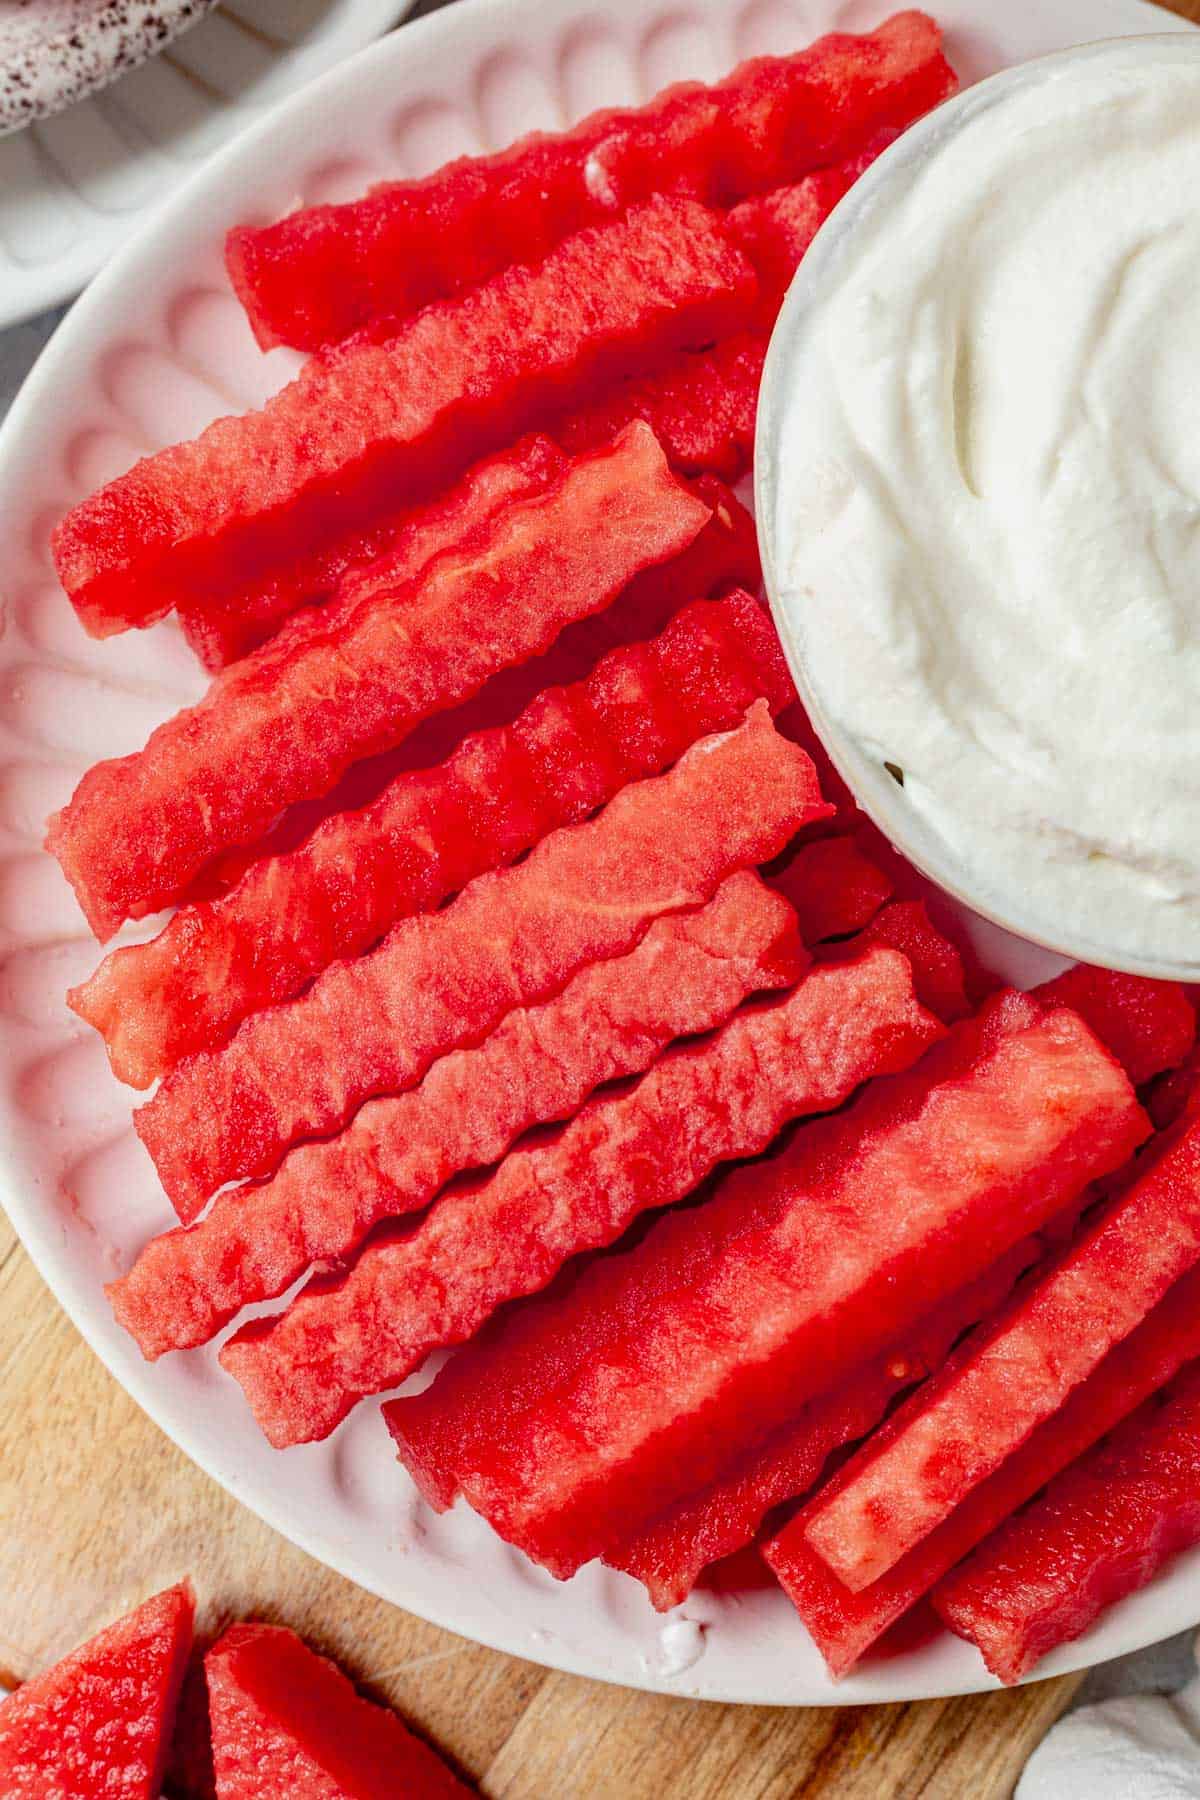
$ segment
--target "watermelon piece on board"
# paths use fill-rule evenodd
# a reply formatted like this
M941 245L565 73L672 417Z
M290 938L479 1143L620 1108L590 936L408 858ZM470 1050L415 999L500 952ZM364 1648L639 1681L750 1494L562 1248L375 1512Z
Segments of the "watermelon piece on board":
M1147 1585L1172 1556L1200 1541L1200 1363L1193 1362L1103 1441L1061 1473L1027 1509L1015 1515L933 1590L933 1607L952 1631L976 1644L989 1670L1007 1685L1019 1681L1051 1650L1082 1635L1112 1604Z
M925 14L901 13L867 36L832 35L793 55L752 60L711 88L693 82L664 90L642 108L595 113L562 135L534 134L487 158L461 158L416 181L382 184L354 203L301 209L266 227L237 227L227 236L226 257L231 279L263 348L282 342L307 350L342 339L380 315L408 313L484 280L510 262L534 259L565 234L614 215L650 194L683 193L723 205L851 155L884 128L901 128L955 89L955 77L941 54L939 29Z
M424 504L386 513L368 526L353 528L305 554L281 563L245 586L225 594L192 597L180 603L179 614L185 637L206 669L215 673L268 640L288 616L302 607L328 602L345 580L368 569L397 583L415 578L441 551L452 548L509 503L542 491L564 475L566 464L561 450L547 437L534 435L476 465L449 490Z
M971 1491L949 1517L879 1580L857 1594L841 1584L811 1547L805 1534L806 1512L803 1508L764 1548L764 1557L799 1612L835 1679L843 1675L961 1559L1052 1479L1200 1352L1200 1272L1193 1270L1170 1291L1146 1320L1111 1351L1095 1373L1074 1390L1058 1413L1044 1423L994 1474ZM836 1474L827 1491L836 1489Z
M898 953L879 950L852 964L817 970L777 1002L742 1009L708 1040L667 1051L628 1092L596 1097L550 1142L513 1150L492 1176L444 1193L415 1229L368 1246L343 1279L300 1295L281 1319L248 1324L222 1351L222 1365L240 1381L267 1437L277 1447L331 1431L360 1398L396 1386L421 1364L431 1350L467 1340L504 1303L543 1288L571 1257L612 1244L642 1212L675 1204L700 1185L720 1162L759 1154L790 1118L836 1109L864 1080L911 1066L940 1030L913 998L911 971Z
M832 837L800 845L770 877L772 884L785 894L797 912L803 942L814 946L832 938L846 937L864 928L892 895L892 881L866 857L851 837Z
M1060 1258L964 1344L941 1372L900 1408L840 1472L837 1490L813 1501L805 1527L809 1544L854 1592L873 1583L952 1512L967 1492L994 1472L1147 1315L1175 1282L1200 1259L1200 1123L1175 1142L1148 1155L1151 1166L1093 1220Z
M921 1003L947 1023L953 1023L965 1017L971 1009L967 996L964 964L958 948L933 924L924 901L897 900L883 907L867 924L853 943L881 944L898 949L908 957L913 968L916 990Z
M24 1684L0 1704L0 1793L8 1800L157 1800L180 1689L192 1641L194 1597L186 1581L150 1599L126 1617L105 1629L55 1666Z
M645 377L624 381L548 427L565 450L575 454L605 442L634 418L644 419L654 431L672 467L687 473L709 472L730 481L737 481L750 466L753 453L758 395L767 344L766 332L739 332L705 350L681 353Z
M675 350L701 347L744 326L758 298L754 272L706 209L688 201L653 200L617 223L570 238L536 268L514 267L461 299L426 309L389 338L316 357L259 411L217 421L196 439L145 459L70 511L54 533L54 555L61 581L89 632L99 636L152 622L189 597L234 592L279 566L440 488L474 462L537 426L548 410L584 403L611 381L648 371Z
M1079 963L1035 990L1044 1003L1071 1007L1079 1013L1124 1066L1135 1086L1182 1063L1196 1041L1196 1017L1185 988L1177 982L1143 977Z
M511 506L407 586L374 588L320 612L296 615L276 638L218 678L202 701L158 727L141 752L94 766L82 779L68 805L51 820L47 838L98 937L105 939L124 918L144 916L179 898L213 853L257 838L289 803L328 792L351 763L397 745L425 719L470 697L499 669L544 652L567 623L605 608L639 571L673 556L693 541L710 516L707 506L670 474L649 429L635 424L610 448L578 460L548 493Z
M1007 992L959 1026L910 1073L874 1082L837 1117L800 1126L771 1158L727 1175L708 1204L659 1221L634 1250L589 1267L565 1296L525 1310L455 1357L424 1394L389 1402L384 1411L406 1464L435 1504L461 1490L504 1537L559 1574L569 1573L637 1525L702 1487L789 1418L1078 1197L1089 1181L1126 1161L1147 1127L1125 1075L1076 1016Z
M748 871L729 877L705 907L659 919L628 954L583 967L559 994L537 1006L515 1008L480 1044L442 1056L409 1093L368 1102L338 1137L294 1148L270 1182L219 1194L202 1221L151 1240L128 1275L108 1289L114 1312L148 1357L204 1342L244 1305L278 1296L313 1263L345 1258L382 1219L419 1212L455 1174L495 1163L521 1134L536 1125L571 1116L595 1087L641 1072L673 1038L714 1028L750 993L791 985L806 962L789 906Z
M114 1073L142 1088L191 1053L220 1046L248 1014L292 997L333 961L367 951L400 918L431 910L479 874L513 861L554 828L584 819L629 782L660 772L700 737L736 726L755 699L766 696L779 711L792 687L769 617L750 595L737 594L719 602L695 602L677 614L657 640L611 651L579 685L545 690L509 725L469 737L437 768L400 774L362 811L334 814L291 854L250 865L239 885L223 897L182 908L154 940L112 952L88 982L70 992L67 1003L105 1037Z
M895 1397L940 1366L961 1333L1006 1299L1016 1280L1044 1253L1045 1243L1036 1236L1022 1241L977 1279L951 1295L918 1324L838 1386L803 1406L797 1415L698 1494L692 1495L606 1552L604 1562L641 1580L657 1610L665 1612L685 1600L707 1566L750 1545L770 1511L813 1487L831 1454L866 1434L878 1423Z
M377 949L358 960L333 964L295 1001L251 1015L222 1050L198 1053L172 1070L134 1122L184 1223L227 1181L270 1172L293 1142L337 1130L368 1097L410 1088L439 1056L484 1037L512 1007L549 998L587 963L628 952L658 917L704 903L729 874L775 856L804 821L825 811L808 757L776 733L766 700L759 700L736 731L698 741L668 773L629 785L593 819L549 834L522 863L477 877L447 908L400 921Z
M712 514L697 536L677 555L638 574L609 608L567 626L547 652L522 664L501 669L469 701L425 721L395 750L352 766L328 795L293 806L267 836L209 861L188 889L188 899L207 900L227 891L256 863L296 848L333 812L359 809L377 797L398 773L427 768L449 757L468 734L508 724L547 687L584 680L607 651L644 640L662 629L682 606L698 598L722 596L737 588L757 592L762 580L754 520L729 488L714 476L701 476L688 485Z
M284 1627L253 1624L233 1626L209 1651L205 1663L210 1699L217 1800L436 1800L452 1800L471 1793L428 1744L415 1736L395 1713L362 1697L345 1674Z

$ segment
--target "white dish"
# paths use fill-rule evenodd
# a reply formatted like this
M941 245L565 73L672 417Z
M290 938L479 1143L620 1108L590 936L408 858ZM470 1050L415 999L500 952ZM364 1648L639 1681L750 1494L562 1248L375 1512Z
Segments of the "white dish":
M1137 63L1129 64L1130 48L1113 41L1004 72L953 99L918 123L866 172L818 238L791 287L771 341L757 421L755 487L766 583L776 624L804 705L837 769L888 841L932 882L1003 929L1069 957L1146 976L1192 983L1200 977L1200 960L1183 958L1183 939L1177 942L1174 955L1152 954L1137 940L1101 939L1071 924L1070 908L1055 905L1055 890L1024 873L1024 889L999 884L996 863L985 871L954 852L948 838L893 777L830 712L814 673L821 641L810 627L806 643L804 608L785 604L775 572L787 567L792 479L804 441L805 396L813 393L812 322L832 282L852 267L862 239L855 236L860 221L895 218L930 157L954 143L1012 96L1030 94L1082 65L1102 78L1111 68L1122 81L1136 81L1149 50L1134 46ZM1183 21L1159 14L1166 25L1180 27L1164 37L1153 55L1194 68L1200 41ZM1166 909L1146 918L1166 935L1171 930ZM829 638L829 646L847 663L846 636ZM827 447L822 438L816 447L823 462Z
M276 1454L267 1448L210 1349L147 1366L111 1319L100 1287L171 1214L130 1124L130 1095L110 1078L100 1042L65 1011L62 991L98 960L64 881L38 845L43 820L94 758L133 750L170 708L200 693L200 677L172 626L94 644L85 638L55 583L46 548L50 525L66 506L141 452L195 431L216 413L258 401L296 365L288 351L260 357L222 276L221 232L236 217L273 215L293 200L431 166L449 154L503 143L535 125L557 126L598 104L640 101L670 79L719 75L748 53L794 47L832 26L869 27L889 10L885 4L818 0L648 0L462 0L367 51L287 104L213 161L99 278L43 355L0 436L0 513L6 524L7 623L0 660L0 1196L48 1283L117 1379L201 1466L297 1544L388 1600L495 1648L587 1676L714 1699L779 1704L870 1702L972 1691L990 1685L973 1650L947 1637L866 1668L835 1688L783 1594L766 1585L696 1596L681 1610L691 1627L667 1633L632 1580L592 1566L562 1586L503 1545L480 1520L459 1508L439 1519L420 1501L395 1462L375 1406L361 1407L327 1443ZM1133 0L944 1L952 56L969 77L1100 32L1132 34L1166 18ZM1128 1651L1200 1618L1200 1556L1192 1556L1042 1668L1048 1674ZM1045 956L976 924L1013 979L1040 979Z
M407 14L412 0L224 0L213 12L137 67L89 98L77 97L99 79L93 56L83 57L97 79L77 82L58 96L65 108L0 138L0 330L75 295L205 158L231 140L262 111L375 39ZM161 8L112 6L96 9L109 14L158 12L179 16L176 31L202 10L197 0L172 0Z
M17 0L16 6L6 6L0 18L0 132L22 127L33 119L48 116L101 87L163 49L177 35L199 21L215 0Z

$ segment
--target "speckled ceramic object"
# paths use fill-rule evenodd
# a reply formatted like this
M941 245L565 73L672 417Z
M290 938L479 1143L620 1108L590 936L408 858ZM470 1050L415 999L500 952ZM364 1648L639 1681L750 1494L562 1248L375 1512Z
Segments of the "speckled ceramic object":
M865 29L895 7L886 0L455 0L316 82L207 164L93 285L57 332L0 433L0 519L5 527L0 644L0 1200L54 1293L120 1382L204 1469L305 1550L387 1600L486 1644L583 1675L672 1693L768 1704L848 1704L951 1694L992 1686L972 1648L944 1634L890 1657L871 1659L836 1688L783 1593L744 1568L661 1619L632 1579L592 1564L561 1584L502 1543L464 1504L436 1516L398 1465L376 1404L361 1404L327 1441L272 1452L211 1347L145 1363L111 1316L102 1288L173 1215L130 1123L131 1094L111 1077L100 1040L67 1011L62 994L100 960L63 877L40 846L45 822L92 760L135 750L159 721L202 691L201 675L172 622L98 642L85 637L55 579L48 548L50 528L68 505L146 452L199 430L218 414L259 404L299 366L291 350L259 354L223 274L222 233L234 218L269 219L295 203L341 198L381 178L415 176L456 154L497 148L531 128L557 129L599 105L638 103L672 79L717 77L747 55L793 48L829 28ZM1131 0L937 0L953 59L969 78L1091 35L1151 30L1164 16ZM1200 1551L1194 1551L1038 1670L1053 1675L1145 1644L1200 1618ZM1027 985L1046 973L1044 956L978 923L986 961ZM194 46L225 10L227 1L183 43ZM269 0L281 16L303 1Z
M62 110L163 49L169 41L203 16L216 0L154 0L154 4L130 0L9 0L0 6L0 135L24 126L34 120Z

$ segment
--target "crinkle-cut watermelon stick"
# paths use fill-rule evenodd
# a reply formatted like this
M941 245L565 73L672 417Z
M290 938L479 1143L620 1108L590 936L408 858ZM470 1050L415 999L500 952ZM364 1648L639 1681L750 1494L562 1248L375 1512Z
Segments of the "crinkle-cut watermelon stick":
M952 91L956 78L941 54L939 29L922 13L900 13L869 36L830 35L793 56L751 60L715 87L687 84L665 90L640 109L596 113L561 135L535 134L490 157L460 159L419 180L381 185L356 202L303 209L263 228L236 227L226 240L229 273L263 348L285 342L306 350L337 341L379 315L404 314L482 281L509 262L534 259L569 232L611 216L652 193L684 193L721 205L788 181L853 153L883 127L902 127Z
M0 1794L10 1800L157 1800L180 1690L192 1642L194 1596L187 1582L157 1595L0 1702Z
M206 669L215 673L264 643L292 613L305 606L326 603L352 574L371 571L397 583L413 579L442 551L451 548L509 503L543 491L566 472L563 451L546 436L532 435L510 448L473 466L452 488L426 503L389 511L368 526L354 528L315 549L283 563L228 594L195 596L180 603L179 616L186 638ZM596 439L588 448L599 448L602 440Z
M1043 1495L1009 1521L933 1591L933 1606L952 1631L976 1644L989 1670L1007 1685L1019 1681L1051 1650L1082 1635L1112 1604L1147 1585L1170 1557L1200 1541L1200 1364L1192 1363L1105 1440L1055 1478Z
M1044 1242L1036 1236L1023 1240L981 1276L953 1294L889 1348L855 1371L846 1381L802 1407L795 1420L783 1426L701 1492L686 1499L605 1553L605 1563L641 1580L657 1610L666 1611L685 1600L706 1567L751 1543L769 1511L787 1501L801 1497L816 1481L831 1454L874 1429L895 1397L940 1367L960 1334L1006 1299L1016 1281L1044 1253Z
M295 617L275 639L219 677L203 700L157 728L142 751L92 768L50 826L48 840L98 937L107 938L123 918L143 916L178 898L213 853L255 839L288 804L327 792L351 763L399 744L421 721L470 697L499 669L544 652L567 623L603 609L640 570L676 554L695 539L710 515L707 506L670 474L648 427L635 424L609 449L578 460L547 494L510 506L413 581Z
M362 1697L343 1673L286 1628L259 1624L234 1625L207 1653L205 1665L210 1701L217 1800L460 1800L471 1793L428 1744L414 1736L395 1713Z
M628 1093L596 1097L551 1142L513 1150L492 1176L442 1194L423 1221L401 1235L366 1247L343 1279L300 1295L281 1319L245 1327L222 1351L222 1365L240 1381L265 1435L277 1447L329 1433L360 1398L400 1384L436 1348L466 1341L502 1304L544 1287L571 1257L612 1244L642 1212L674 1204L698 1187L720 1162L759 1154L791 1118L837 1108L864 1080L910 1066L941 1030L914 1000L910 968L898 953L878 950L858 962L815 971L782 1000L741 1010L708 1041L669 1050Z
M215 422L199 438L150 456L74 508L58 526L53 547L60 578L88 630L98 636L151 622L190 596L241 591L248 581L444 486L473 462L536 426L548 411L584 403L610 381L648 371L673 351L703 346L744 326L758 297L751 265L722 232L719 219L693 202L654 200L617 223L568 239L538 268L514 267L461 299L427 309L402 326L395 337L316 357L260 410Z
M991 1313L1007 1296L1020 1273L1044 1256L1051 1233L1025 1240L977 1280L951 1296L915 1328L829 1393L816 1399L703 1490L687 1499L607 1553L605 1560L644 1582L654 1604L663 1611L684 1599L705 1567L745 1546L754 1538L768 1511L810 1488L831 1451L864 1435L883 1416L892 1398L940 1365L961 1331ZM965 1004L943 1013L936 1002L945 997L946 958L958 956L927 919L919 903L920 929L874 929L892 913L908 914L908 903L885 907L869 928L834 948L838 956L861 955L872 943L899 948L909 957L917 1000L948 1022L965 1015ZM1078 1216L1077 1203L1054 1221L1055 1242ZM962 970L959 963L958 995L961 1001Z
M1136 1087L1156 1075L1181 1064L1196 1041L1196 1016L1184 986L1174 981L1153 979L1079 963L1035 990L1044 1003L1071 1007L1081 1015L1126 1069Z
M1093 1178L1122 1164L1147 1130L1125 1074L1076 1016L1007 992L957 1028L909 1074L875 1082L839 1116L801 1126L772 1158L728 1175L707 1205L661 1220L633 1251L588 1268L569 1293L459 1353L423 1395L391 1402L384 1410L408 1467L436 1501L458 1489L510 1541L559 1574L568 1574L631 1529L710 1481L820 1392L827 1391L952 1292L1069 1204Z
M658 919L633 951L581 969L560 993L536 1006L516 1008L479 1044L439 1058L416 1089L367 1103L338 1137L294 1148L269 1183L229 1190L196 1225L164 1234L148 1243L129 1274L108 1290L115 1313L148 1357L204 1342L244 1305L278 1296L313 1263L345 1258L380 1220L419 1211L457 1173L494 1164L521 1134L535 1125L570 1117L596 1086L642 1072L672 1039L714 1028L750 993L791 985L806 963L789 905L748 871L730 876L704 908Z
M632 419L641 418L652 427L673 467L687 473L713 473L728 481L737 481L751 465L759 389L767 345L766 332L740 332L705 350L682 352L648 376L626 381L550 425L557 441L574 454L605 442Z
M942 1371L895 1413L845 1467L836 1493L814 1501L805 1527L809 1543L846 1585L857 1591L875 1581L949 1514L969 1490L987 1478L1093 1372L1111 1348L1140 1323L1175 1282L1200 1259L1200 1131L1199 1124L1157 1155L1148 1171L1101 1214L1059 1260L965 1343Z
M877 912L854 941L858 944L882 944L898 949L908 957L913 967L917 993L921 1003L947 1023L957 1022L971 1011L966 992L964 964L958 949L932 922L923 901L894 901ZM826 946L825 953L836 953L839 946Z
M694 599L723 596L736 588L759 591L761 571L754 520L728 487L714 476L699 476L690 486L713 514L696 537L678 556L640 572L607 609L568 625L545 654L499 671L468 702L424 721L398 749L353 766L326 796L292 807L270 834L208 862L188 891L189 900L211 899L231 888L254 863L299 847L319 824L336 812L357 810L372 801L398 773L428 768L452 755L465 736L512 722L545 688L584 680L607 651L641 641L664 629L676 612Z
M92 978L67 997L74 1010L104 1035L116 1075L143 1088L187 1055L221 1045L248 1014L292 996L332 961L368 950L400 918L432 909L478 874L512 861L555 827L584 819L627 783L668 767L697 738L737 725L754 699L767 696L776 712L787 702L791 685L772 625L758 602L745 594L686 607L652 642L613 651L582 684L545 691L510 725L468 738L436 769L401 774L363 811L335 814L292 854L253 865L231 894L180 910L155 940L112 952Z
M481 1039L514 1007L556 994L584 964L631 950L657 917L704 903L730 873L774 856L805 821L824 813L811 761L776 732L763 699L733 732L699 741L667 774L629 785L594 819L550 833L522 863L478 877L446 908L400 921L373 953L329 967L298 1000L250 1016L223 1050L199 1053L172 1070L134 1120L181 1219L188 1223L213 1191L231 1179L269 1173L293 1141L332 1133L372 1095L399 1092L415 1083L438 1056Z
M841 1584L807 1542L803 1508L764 1549L764 1556L797 1609L835 1678L843 1675L915 1603L978 1543L1200 1352L1200 1272L1194 1270L1182 1279L1139 1327L1111 1351L1097 1370L1070 1395L1062 1409L1045 1423L985 1481L971 1491L953 1513L876 1583L856 1594ZM836 1474L823 1492L836 1490Z
M799 846L769 879L787 897L797 912L803 941L811 946L862 930L891 897L892 881L865 855L851 837L832 837Z

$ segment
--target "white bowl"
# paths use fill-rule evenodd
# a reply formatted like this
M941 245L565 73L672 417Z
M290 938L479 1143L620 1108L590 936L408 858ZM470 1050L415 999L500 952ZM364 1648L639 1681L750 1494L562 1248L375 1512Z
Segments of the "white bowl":
M1119 945L1098 941L1041 911L1012 892L1001 892L954 854L941 835L908 799L903 788L830 713L809 668L797 619L783 600L776 568L786 497L788 397L803 393L807 332L813 304L853 250L861 221L896 204L932 155L941 153L965 127L1019 89L1050 79L1064 63L1128 55L1127 36L1058 52L997 73L948 101L911 128L867 170L821 228L792 283L771 340L762 383L756 437L755 498L766 585L774 617L798 691L827 752L860 805L900 853L940 889L1005 932L1068 958L1144 975L1195 983L1200 977L1200 961L1133 954ZM1173 47L1193 60L1200 57L1200 39L1193 31L1146 33L1134 42Z

